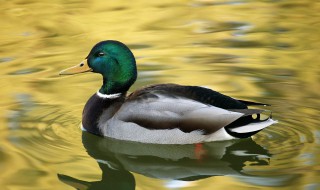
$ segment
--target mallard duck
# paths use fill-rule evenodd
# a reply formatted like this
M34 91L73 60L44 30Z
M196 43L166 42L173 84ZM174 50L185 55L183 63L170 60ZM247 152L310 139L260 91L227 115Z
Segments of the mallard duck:
M135 58L133 54L127 46L119 41L109 40L97 43L91 50L86 59L76 66L61 71L59 75L68 75L87 72L100 73L103 78L103 83L100 89L92 95L85 105L82 116L82 129L93 134L124 140L146 143L167 144L189 144L214 141L218 141L249 137L266 127L277 122L270 117L261 121L260 114L265 110L255 109L247 109L251 105L256 105L267 106L265 104L235 99L210 89L197 86L186 86L175 84L158 84L145 87L138 90L126 96L127 92L131 86L136 81L137 75L137 71Z

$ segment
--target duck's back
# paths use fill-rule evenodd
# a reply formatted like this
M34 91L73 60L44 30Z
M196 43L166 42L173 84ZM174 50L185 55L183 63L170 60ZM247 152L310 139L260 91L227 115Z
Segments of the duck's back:
M157 84L159 85L154 85L143 88L134 92L127 97L127 101L134 101L139 100L141 101L146 100L149 98L155 98L157 94L162 94L163 96L175 98L183 98L193 100L197 102L214 106L224 109L246 109L247 107L244 101L235 99L212 90L207 88L196 86L185 86L174 84Z

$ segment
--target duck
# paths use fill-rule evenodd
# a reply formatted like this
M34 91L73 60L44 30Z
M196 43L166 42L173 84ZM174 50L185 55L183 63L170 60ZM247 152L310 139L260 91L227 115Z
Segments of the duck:
M129 88L133 85L137 78L137 67L136 60L132 52L124 43L114 40L107 40L100 42L93 46L87 57L79 64L61 71L59 75L71 75L81 73L89 72L101 74L103 79L101 88L92 95L86 103L83 110L81 126L82 130L99 136L112 138L127 141L134 141L143 143L158 144L194 144L215 141L220 141L245 138L248 138L265 128L273 124L278 122L272 119L272 114L269 114L266 119L261 119L260 115L266 111L262 109L252 109L247 106L268 106L270 105L261 103L236 99L205 87L182 85L170 83L164 84L153 84L139 89L131 93L128 93Z

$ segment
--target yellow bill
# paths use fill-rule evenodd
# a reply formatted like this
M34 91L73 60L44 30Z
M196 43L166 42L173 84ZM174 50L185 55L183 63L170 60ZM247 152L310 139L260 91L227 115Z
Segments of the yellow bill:
M81 63L77 65L66 69L61 71L59 74L60 75L72 75L74 74L88 72L93 70L88 66L87 58L86 60L85 58L85 60L81 62Z

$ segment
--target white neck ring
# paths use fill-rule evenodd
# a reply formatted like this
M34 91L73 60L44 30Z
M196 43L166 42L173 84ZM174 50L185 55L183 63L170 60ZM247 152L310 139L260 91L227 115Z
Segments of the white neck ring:
M123 94L122 93L108 94L103 94L98 91L97 92L96 94L100 97L106 99L114 99L119 97Z

